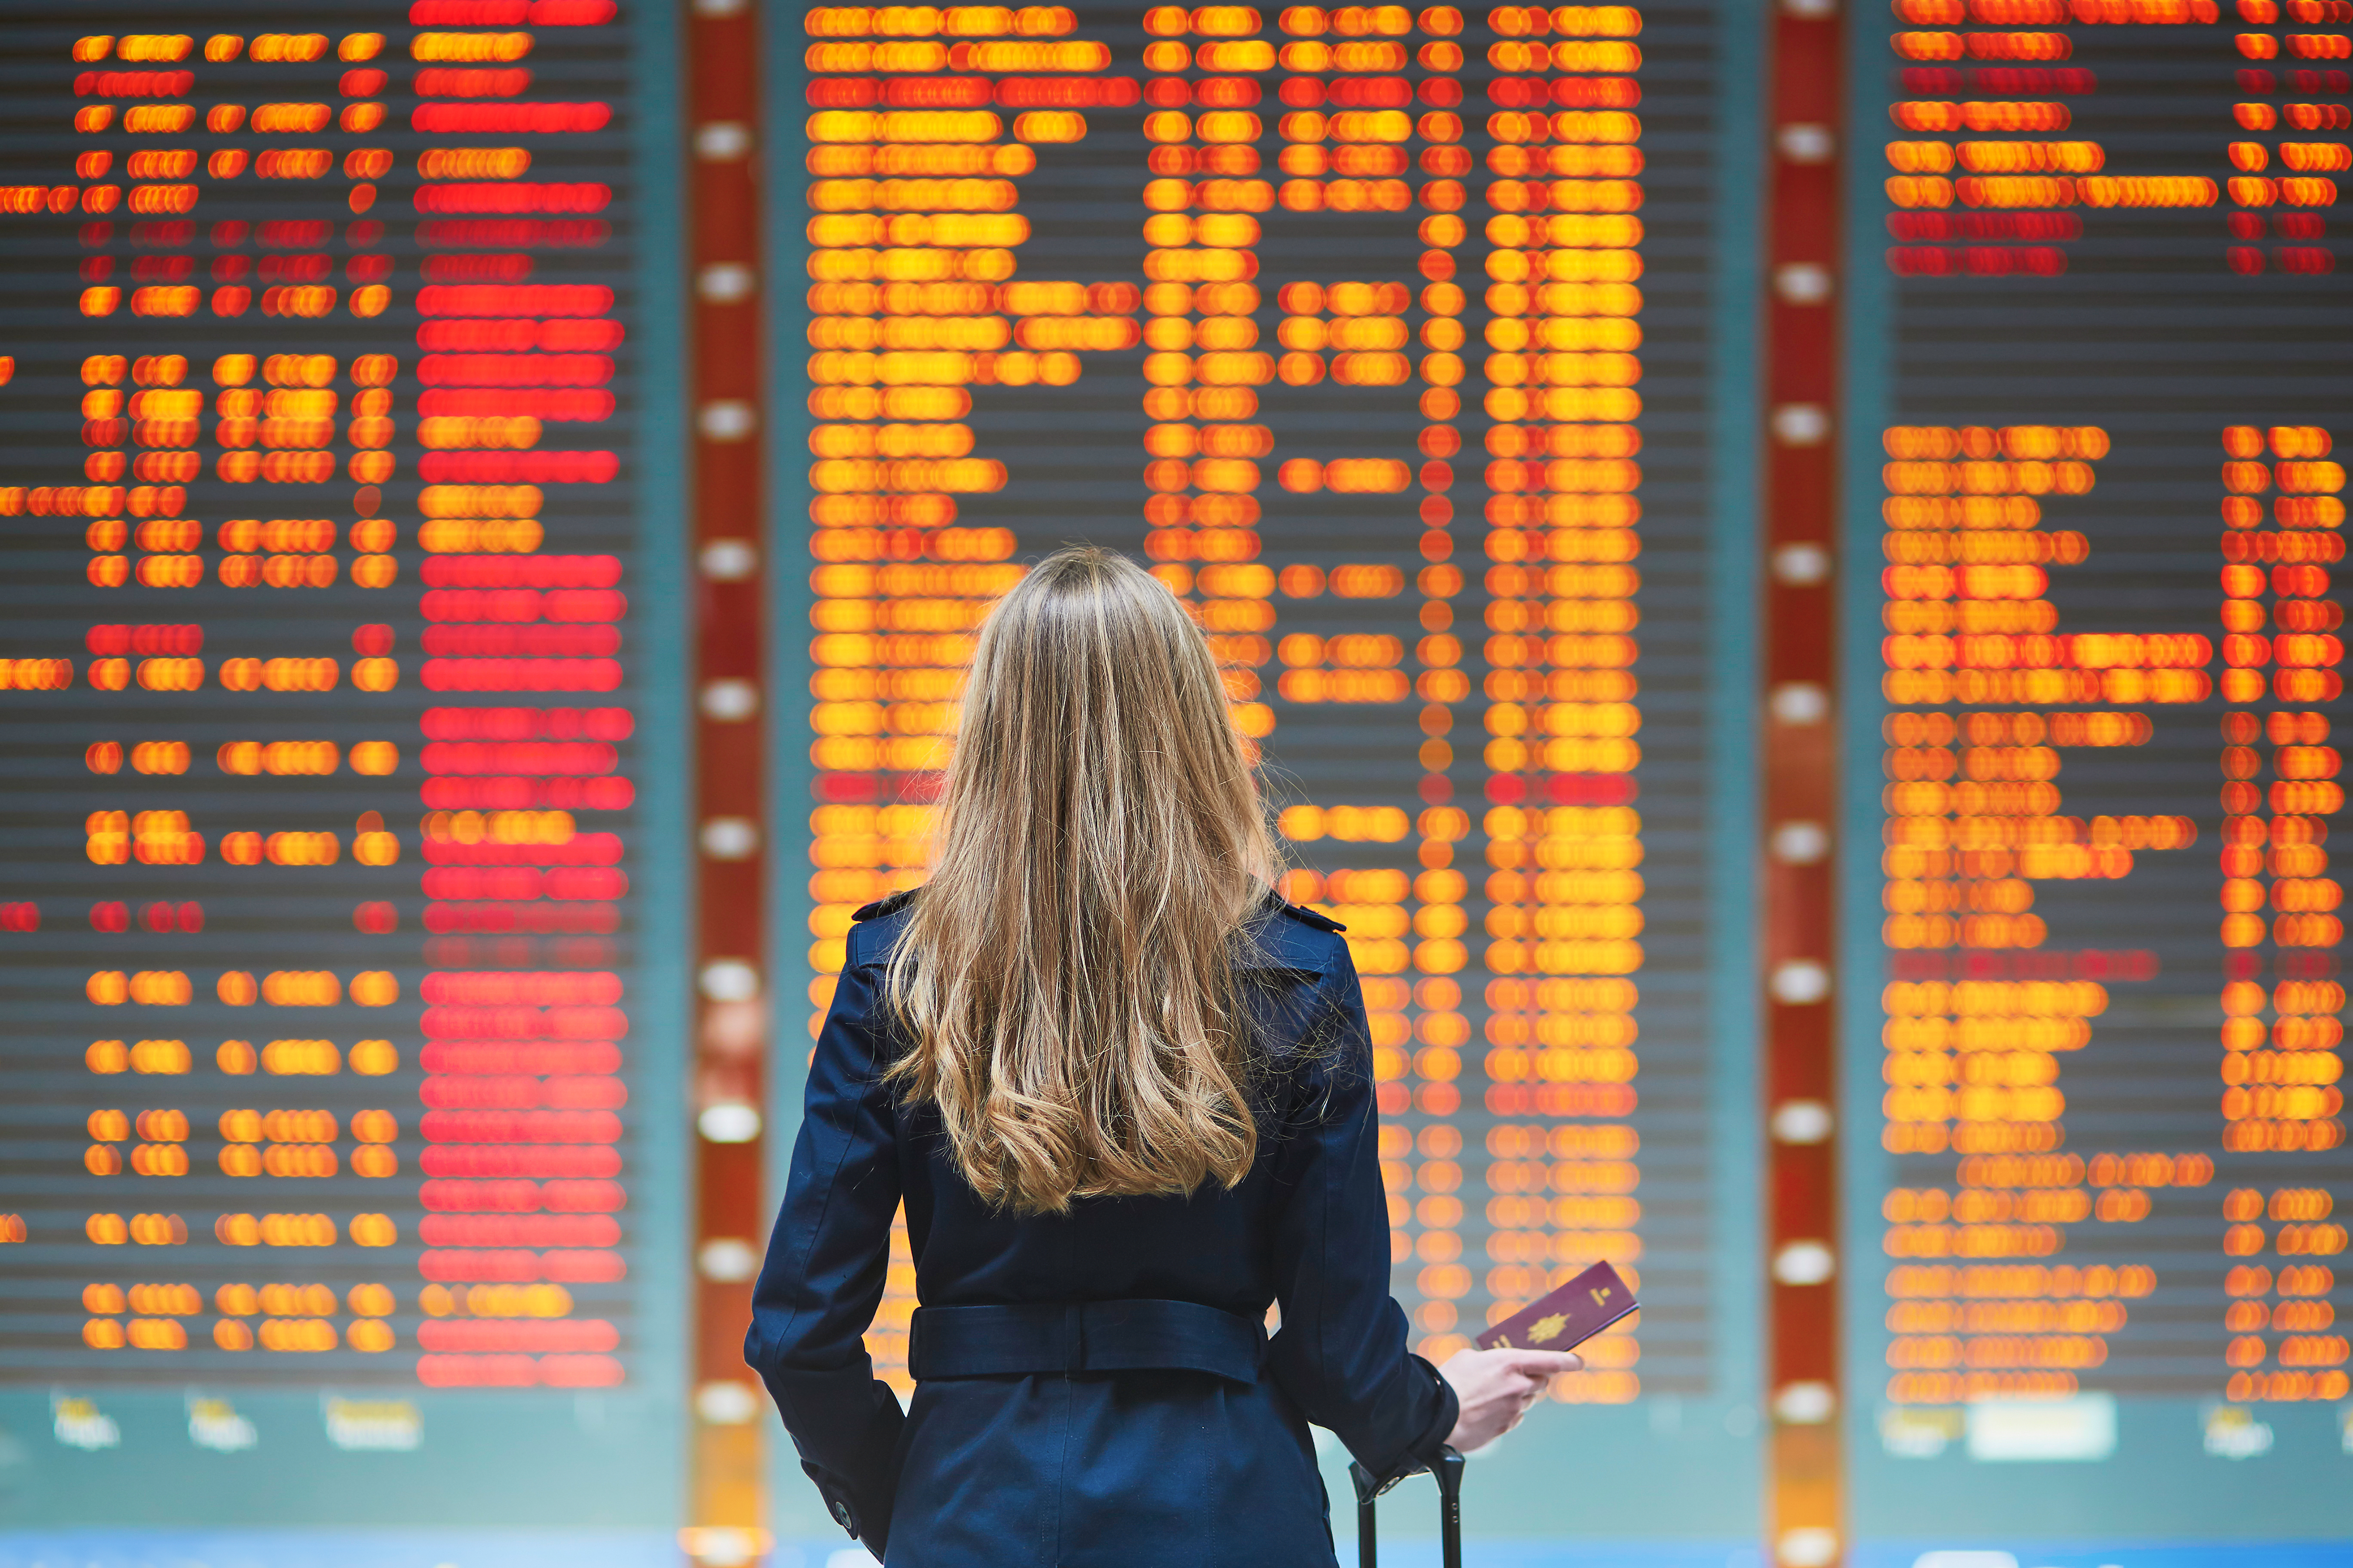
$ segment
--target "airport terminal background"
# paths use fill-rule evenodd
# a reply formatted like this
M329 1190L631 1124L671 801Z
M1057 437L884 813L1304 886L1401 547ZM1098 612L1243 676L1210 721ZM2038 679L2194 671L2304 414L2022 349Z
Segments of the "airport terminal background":
M1072 539L1131 551L1197 609L1266 772L1297 900L1345 921L1373 1027L1396 1291L1433 1360L1596 1259L1634 1279L1645 1304L1468 1478L1472 1563L2004 1568L2353 1563L2353 1353L2337 1314L2346 1247L2338 743L2348 306L2333 209L2353 158L2353 6L2333 0L1695 0L1599 6L797 6L721 0L26 0L0 11L0 1563L849 1564L733 1343L851 910L915 883L975 626L1026 560ZM902 1393L913 1278L901 1239L870 1348ZM1424 1482L1384 1506L1389 1561L1436 1562ZM1352 1551L1344 1456L1325 1446L1342 1554Z

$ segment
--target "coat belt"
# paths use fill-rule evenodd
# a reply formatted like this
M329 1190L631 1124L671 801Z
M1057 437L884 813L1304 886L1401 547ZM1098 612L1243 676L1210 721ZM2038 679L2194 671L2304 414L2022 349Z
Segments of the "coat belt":
M1148 1299L1103 1301L920 1308L912 1316L909 1369L916 1380L1039 1373L1071 1375L1139 1370L1194 1370L1254 1384L1266 1340L1262 1322L1198 1303L1169 1300Z

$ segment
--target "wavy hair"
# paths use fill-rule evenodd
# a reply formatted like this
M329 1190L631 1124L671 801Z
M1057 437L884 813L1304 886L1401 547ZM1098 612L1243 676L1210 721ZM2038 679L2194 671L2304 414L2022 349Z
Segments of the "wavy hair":
M1045 557L995 607L980 632L949 769L935 865L890 963L885 995L913 1044L890 1070L908 1101L935 1104L957 1169L993 1205L1029 1214L1066 1212L1079 1197L1186 1194L1213 1179L1230 1188L1246 1175L1257 1153L1248 1016L1235 964L1243 927L1277 867L1250 763L1208 643L1171 591L1124 555L1072 547Z

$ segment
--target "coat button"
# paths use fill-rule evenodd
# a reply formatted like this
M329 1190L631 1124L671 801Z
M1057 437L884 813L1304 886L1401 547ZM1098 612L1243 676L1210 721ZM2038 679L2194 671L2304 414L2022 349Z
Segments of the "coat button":
M830 1515L837 1523L846 1530L853 1529L853 1518L851 1510L846 1500L837 1498L828 1500Z

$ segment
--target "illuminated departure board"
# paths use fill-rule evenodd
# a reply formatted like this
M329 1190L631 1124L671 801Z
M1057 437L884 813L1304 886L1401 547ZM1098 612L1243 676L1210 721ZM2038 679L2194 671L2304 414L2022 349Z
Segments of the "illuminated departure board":
M1736 1442L1770 1420L1848 1424L1857 1539L1888 1553L1926 1531L2327 1534L2346 1525L2317 1466L2343 1462L2348 1363L2333 1296L2343 1240L2337 891L2326 860L2337 771L2339 346L2348 326L2327 215L2348 156L2345 8L2283 0L1904 0L1851 9L1844 122L1759 127L1763 158L1847 168L1847 258L1755 281L1843 325L1839 405L1751 408L1752 174L1720 128L1761 62L1726 7L809 7L788 42L800 133L774 192L807 293L779 348L805 363L806 419L776 449L807 474L807 609L809 1027L822 1017L854 907L919 881L959 670L986 604L1039 552L1081 538L1136 552L1196 608L1261 755L1294 864L1285 891L1345 921L1373 1019L1397 1290L1434 1356L1595 1258L1639 1278L1647 1311L1551 1392L1628 1451L1691 1463L1689 1408ZM1848 1304L1844 1405L1757 1386L1752 1146L1725 1134L1752 1112L1750 847L1723 790L1753 784L1754 587L1746 427L1778 447L1841 451L1843 539L1771 563L1781 581L1842 582L1839 686L1776 691L1762 721L1837 733L1848 805L1839 823L1760 824L1776 858L1841 865L1840 950L1802 995L1840 1017L1848 1235L1821 1253ZM2279 1505L2260 1525L2221 1519L2195 1488L2145 1518L2070 1464L2150 1451L2170 1479L2221 1464ZM913 1285L902 1239L871 1348L897 1379Z
M2348 310L2331 172L2348 168L2348 8L2292 0L2069 5L1903 0L1853 33L1854 416L1848 435L1848 1058L1853 1436L1863 1531L1906 1539L1984 1510L2036 1519L2064 1491L2073 1528L2125 1535L2342 1536L2348 1452L2345 1211L2353 1185L2340 1091L2344 931L2330 837L2341 811L2342 571ZM2140 1480L2112 1493L2072 1464L2137 1454ZM2245 1500L2227 1522L2196 1479L2204 1466Z
M429 1390L623 1391L646 1375L641 1268L640 1098L668 1021L638 1005L643 747L636 210L629 37L610 0L417 0L412 5L17 6L0 21L6 99L0 157L0 541L5 541L0 970L8 1005L0 1089L0 1380L48 1391L57 1443L99 1453L124 1443L128 1390L188 1390L188 1440L224 1452L290 1441L250 1401L305 1390L335 1447L400 1450L431 1444Z
M1145 561L1210 637L1287 853L1282 892L1344 922L1368 1006L1394 1289L1433 1360L1600 1259L1644 1300L1473 1476L1466 1517L1514 1563L1570 1562L1594 1540L1662 1567L2046 1568L2346 1561L2353 1527L2341 877L2347 287L2334 207L2353 168L2353 7L2339 0L1669 0L1629 5L749 5L745 0L78 0L0 15L0 1565L122 1554L30 1526L583 1527L573 1546L418 1545L417 1561L821 1562L841 1544L732 1354L751 1160L780 1164L856 908L923 881L964 671L987 608L1042 552L1087 540ZM869 1347L903 1394L914 1272L901 1232ZM691 792L690 767L765 743L767 782ZM757 37L760 92L708 51ZM376 1558L279 1542L254 1563Z
M1292 863L1284 892L1344 921L1372 1020L1396 1288L1435 1359L1599 1258L1641 1282L1641 1324L1596 1342L1555 1396L1586 1405L1725 1391L1713 1338L1706 787L1711 689L1706 545L1712 16L1686 6L1475 7L808 7L802 19L800 177L778 191L803 216L809 605L809 1026L820 1022L857 905L918 882L959 680L979 616L1037 553L1081 539L1134 552L1196 610L1261 755ZM913 1289L903 1242L872 1348L900 1381Z

